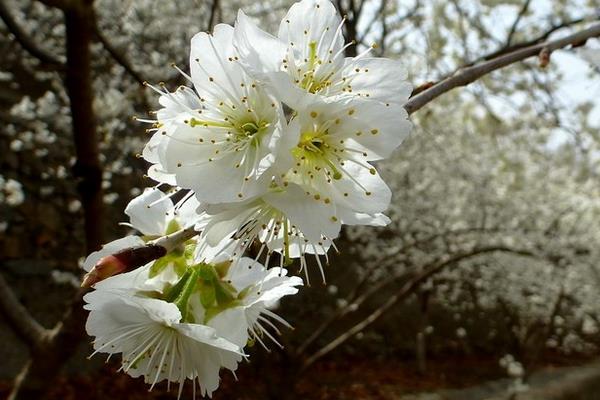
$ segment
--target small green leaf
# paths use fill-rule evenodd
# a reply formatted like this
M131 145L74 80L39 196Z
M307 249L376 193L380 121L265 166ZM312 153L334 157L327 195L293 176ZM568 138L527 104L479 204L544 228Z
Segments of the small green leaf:
M193 267L199 270L199 277L204 280L209 282L214 280L218 278L218 276L212 265L203 263L201 263L196 265Z
M170 253L155 261L151 267L149 273L149 277L152 278L156 276L163 271L168 264L177 258L177 254Z
M181 229L179 224L178 223L175 219L172 219L169 223L166 230L165 234L168 235L178 231Z
M215 264L215 269L219 277L219 278L223 279L227 274L231 265L232 265L232 261L229 260Z
M236 290L233 286L225 282L221 281L215 281L215 292L217 304L221 305L225 305L232 301L236 298L237 294Z
M216 299L216 295L214 286L212 284L208 284L203 282L200 287L200 299L201 303L206 310L214 306Z

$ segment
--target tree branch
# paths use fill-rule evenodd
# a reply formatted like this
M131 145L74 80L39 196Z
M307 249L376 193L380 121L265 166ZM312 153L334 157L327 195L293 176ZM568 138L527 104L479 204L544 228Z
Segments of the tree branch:
M93 35L93 6L91 0L82 0L63 9L66 29L66 45L67 65L65 77L65 84L70 103L73 135L77 160L73 168L75 176L79 179L78 190L82 201L84 213L86 248L88 254L99 248L103 241L103 200L101 184L102 176L93 104L93 94L91 70L91 51L90 46ZM77 349L77 345L85 336L85 321L87 312L83 308L83 291L78 291L51 341L45 347L33 349L31 358L17 378L10 399L26 399L41 398L65 363Z
M109 40L105 37L103 33L100 29L95 18L94 19L93 29L95 35L104 48L119 65L121 65L128 74L139 83L142 84L146 81L135 69L127 59L122 52L118 51Z
M455 264L460 261L486 253L499 252L505 252L527 256L531 256L533 254L526 250L515 249L503 246L486 246L467 252L458 254L424 267L422 272L406 282L395 295L389 297L387 301L367 317L333 340L305 360L303 364L302 369L304 370L320 358L327 354L352 337L367 327L375 322L391 308L407 298L411 294L423 283L436 274L440 272L448 266Z
M505 47L507 47L511 44L518 25L521 20L527 12L528 11L531 0L525 0L522 7L518 13L507 35L507 38L505 42Z
M6 317L11 326L19 336L22 339L31 347L40 347L51 337L51 331L43 327L28 311L17 298L14 292L0 273L0 307L3 313Z
M220 4L220 0L213 0L211 6L211 8L208 22L206 31L207 30L208 32L212 31L214 24L215 26L215 22L217 19L217 15L219 10Z
M418 110L431 101L443 94L457 87L465 86L494 71L533 56L537 56L544 49L550 52L569 46L577 46L581 45L587 41L587 39L600 36L600 24L595 24L588 28L560 39L537 44L524 48L472 66L461 69L455 74L435 84L431 87L412 97L405 105L405 109L411 114Z
M9 9L4 0L0 0L0 17L10 32L25 51L42 62L51 66L55 69L64 69L64 61L44 49L40 48L34 41L17 23L13 18Z

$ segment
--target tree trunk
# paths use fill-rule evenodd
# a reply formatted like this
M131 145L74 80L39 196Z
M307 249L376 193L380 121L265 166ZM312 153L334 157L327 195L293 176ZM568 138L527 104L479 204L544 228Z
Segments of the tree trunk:
M98 142L93 104L93 91L91 71L91 56L90 45L92 40L94 16L92 0L82 0L70 5L63 10L65 19L66 30L67 62L65 84L70 101L73 134L77 160L73 168L74 175L78 180L78 189L84 210L86 247L88 253L98 249L103 241L103 202L101 185L102 173L99 158ZM85 328L86 312L82 309L83 303L82 296L85 292L81 291L76 294L71 307L67 312L55 335L46 345L32 349L30 359L17 378L10 399L42 399L54 383L63 366L77 350L79 344L86 337Z

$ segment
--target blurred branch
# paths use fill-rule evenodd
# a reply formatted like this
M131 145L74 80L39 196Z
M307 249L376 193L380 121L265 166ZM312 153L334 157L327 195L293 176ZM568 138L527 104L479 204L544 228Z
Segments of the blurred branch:
M391 263L397 264L393 261L387 264L373 263L364 271L363 278L356 284L354 288L346 298L347 306L339 308L318 326L312 333L296 350L296 354L301 354L324 333L325 333L330 326L369 299L372 294L380 292L387 284L409 277L410 273L397 274L390 279L378 282L370 286L366 291L362 292L362 290L367 284L372 273L376 269L384 269L389 267ZM420 239L412 241L404 245L392 254L387 256L394 261L394 256L400 254L405 254L409 249L427 244L441 237L458 237L476 232L480 234L487 233L496 233L502 231L498 229L471 228L465 228L465 229L437 232Z
M532 256L531 252L527 250L516 249L504 246L487 246L451 256L443 260L432 263L421 268L423 272L417 273L403 285L397 293L389 297L387 301L378 308L367 317L333 340L306 359L302 367L303 370L367 327L375 322L391 308L404 300L413 293L424 282L447 267L469 258L471 258L485 253L504 252L521 255Z
M527 12L529 8L531 1L532 0L525 0L522 7L516 17L507 35L507 38L505 42L505 47L507 47L511 44L518 25L521 20Z
M12 16L8 6L6 4L5 0L0 0L0 17L10 32L25 51L42 62L51 66L56 69L64 69L64 62L53 54L38 46L38 45L17 23Z
M541 339L533 341L534 347L532 356L530 357L526 366L525 364L526 372L523 378L525 382L530 378L536 363L538 362L543 349L550 338L556 327L556 318L560 313L561 307L566 295L564 285L561 285L560 289L551 311Z
M213 0L211 6L210 14L206 31L211 32L217 20L217 15L221 13L219 12L220 8L220 0Z
M481 56L457 69L456 71L465 67L474 65L479 62L491 60L505 54L540 43L548 39L549 36L558 30L570 27L577 24L587 21L592 21L596 18L585 17L575 19L561 22L552 26L542 34L530 40L513 45L507 44L496 50L485 55ZM443 78L449 77L447 75Z
M146 81L141 75L140 73L136 71L129 61L122 52L118 51L109 40L105 37L103 33L99 27L95 18L94 17L93 26L94 33L97 38L104 48L119 65L121 65L128 74L139 83L142 84Z
M443 94L457 87L465 86L494 71L523 60L533 56L537 56L544 49L550 52L570 46L578 46L582 45L590 38L600 36L600 24L595 24L588 28L560 39L549 41L526 47L478 64L460 69L457 73L434 84L434 85L409 99L405 106L409 114L413 113L418 110L431 101Z
M344 6L343 0L337 0L336 2L338 10L340 14L346 16L346 21L344 25L344 29L346 42L353 42L353 44L347 47L344 54L348 57L353 57L357 55L357 50L356 46L357 40L357 22L360 16L360 12L357 11L354 0L348 0L348 7Z
M51 337L51 331L43 327L28 311L17 298L14 292L0 273L0 307L10 325L19 336L22 339L31 347L40 347Z

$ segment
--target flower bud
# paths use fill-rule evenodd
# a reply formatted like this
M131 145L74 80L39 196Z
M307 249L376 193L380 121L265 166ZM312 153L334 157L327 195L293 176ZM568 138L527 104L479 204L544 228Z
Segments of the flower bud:
M110 255L100 259L93 269L85 275L82 284L81 282L81 287L90 287L96 283L101 281L109 277L125 272L127 269L127 265L114 255Z
M96 283L115 275L133 270L150 262L166 255L166 249L161 246L148 244L143 246L126 248L118 252L100 259L96 264L84 277L81 287L90 287Z

